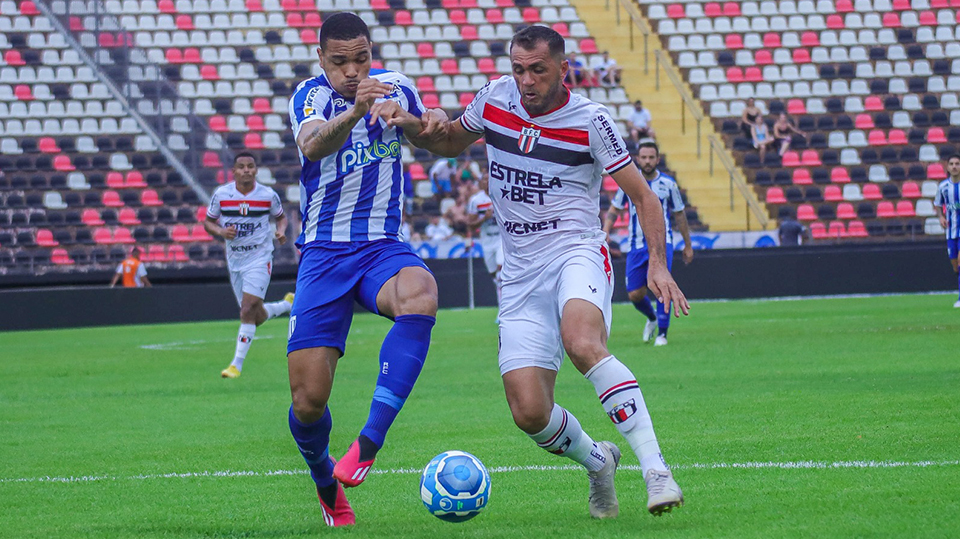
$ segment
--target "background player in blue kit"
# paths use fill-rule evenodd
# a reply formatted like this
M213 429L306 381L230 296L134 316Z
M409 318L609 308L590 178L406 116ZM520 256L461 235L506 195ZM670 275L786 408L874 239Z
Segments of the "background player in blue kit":
M667 333L670 322L670 309L657 301L656 312L647 296L647 276L649 261L649 250L635 208L622 189L618 189L605 220L604 229L608 234L622 211L629 209L629 219L628 238L630 249L627 255L626 284L629 299L648 320L643 330L643 342L649 342L655 330L659 329L654 346L667 345ZM637 157L641 173L659 199L663 209L665 228L667 268L672 270L673 246L671 215L675 218L684 242L682 257L685 263L689 265L694 256L690 238L689 226L684 212L685 206L674 178L657 170L660 159L658 145L652 141L640 144Z
M947 170L949 177L941 182L938 187L934 202L938 210L938 216L941 227L945 230L947 242L947 250L954 272L958 272L958 267L960 252L960 154L954 154L947 159ZM954 304L954 308L960 308L960 297ZM960 273L958 273L958 287L960 287Z
M354 13L338 13L326 19L319 34L321 75L301 82L290 101L290 118L301 155L301 210L304 230L296 242L302 251L298 274L296 296L291 313L288 349L288 366L293 403L289 415L290 429L315 481L325 523L330 526L353 525L355 517L341 486L357 486L364 480L387 433L417 379L426 356L437 309L437 285L431 273L409 245L399 240L402 202L401 130L378 118L377 110L387 102L418 118L422 116L423 106L412 82L400 73L371 69L372 51L368 26ZM346 338L351 324L354 301L395 323L383 341L379 373L367 422L354 443L337 463L329 455L329 436L333 422L327 405L338 360L344 355Z

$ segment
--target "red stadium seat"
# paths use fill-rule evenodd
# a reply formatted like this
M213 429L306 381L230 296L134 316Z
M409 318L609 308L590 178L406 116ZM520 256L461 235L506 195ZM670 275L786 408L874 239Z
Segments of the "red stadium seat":
M461 93L459 97L459 103L461 108L466 108L473 100L476 94L469 92Z
M824 239L829 237L825 225L819 222L814 222L809 224L809 228L811 235L812 239Z
M459 67L457 61L454 59L444 59L441 63L441 73L448 75L454 75L459 73Z
M930 7L936 9L949 8L949 0L931 0Z
M216 115L210 117L208 122L211 130L215 132L224 132L228 131L226 120L223 116Z
M835 4L835 8L838 13L844 13L853 12L854 8L852 0L837 0Z
M487 75L493 74L497 73L496 67L493 58L486 57L478 59L478 69L480 73Z
M824 200L830 202L838 202L843 200L842 192L839 186L833 185L828 185L824 187L823 193L824 195Z
M465 41L473 41L478 39L478 32L476 27L471 25L465 25L460 28L461 35L461 39Z
M881 130L874 129L870 131L868 135L868 143L872 146L882 146L887 144L886 134Z
M797 209L797 219L801 221L813 221L817 219L815 211L812 205L808 204L800 204Z
M29 0L24 0L20 5L20 13L23 15L33 16L38 15L41 13L36 6L33 1Z
M563 37L566 38L570 37L569 27L566 22L558 22L551 25L551 28Z
M244 146L249 149L264 149L264 144L260 133L252 132L248 133L244 136Z
M204 80L215 81L220 79L216 66L212 65L202 65L200 71L201 76Z
M391 9L387 0L371 0L371 8L376 11L380 11L391 10Z
M434 58L435 54L433 44L429 42L422 42L417 45L417 53L420 58Z
M837 217L841 219L853 219L857 217L857 215L852 204L847 202L842 202L837 205Z
M753 66L745 68L744 80L747 82L762 82L763 78L762 71L757 67Z
M141 224L141 222L138 218L135 212L132 208L122 208L119 213L119 222L124 225L128 226Z
M57 145L56 141L51 137L41 137L38 142L38 149L43 153L53 154L62 152Z
M60 244L55 240L51 231L46 229L38 229L36 235L36 243L42 247L52 247L57 246Z
M298 9L297 0L281 0L281 6L284 11L294 11Z
M845 28L844 20L843 20L842 16L836 14L832 14L827 16L826 25L828 29L841 29Z
M486 11L486 19L488 23L493 24L499 24L504 22L502 11L498 9L491 8Z
M944 132L942 128L938 127L933 127L928 131L927 136L927 143L946 143L947 139Z
M451 10L460 7L460 4L458 0L442 0L441 5L444 9Z
M937 26L937 19L935 14L931 11L921 11L919 14L919 24L922 26Z
M681 4L671 4L667 6L667 16L674 19L679 18L685 18L685 13L684 6Z
M731 67L726 70L726 75L728 82L734 83L738 83L743 82L744 78L743 72L741 68L737 67Z
M220 157L216 152L211 151L207 151L203 153L202 164L203 166L209 168L222 168L223 166Z
M15 49L9 49L4 55L4 60L8 65L13 66L24 66L26 63L21 54L19 50Z
M440 104L439 99L436 93L426 93L421 95L421 99L424 107L428 108L439 108Z
M722 15L722 10L720 4L716 2L711 2L704 5L703 11L705 16L712 17L718 17Z
M863 222L858 220L850 221L848 226L847 235L848 237L859 238L864 238L869 236L866 230L865 226Z
M124 205L117 191L111 190L105 190L102 196L102 202L104 206L109 207L120 207L124 206Z
M917 199L921 197L921 190L919 186L916 182L912 181L908 181L903 184L901 194L903 198L912 199Z
M252 115L247 117L246 121L247 129L253 131L265 131L266 129L263 118L257 115Z
M142 188L147 187L147 184L143 177L142 173L136 170L131 170L126 174L125 179L125 187L130 188Z
M772 49L781 47L781 39L779 34L770 32L763 35L763 41L764 47Z
M185 49L183 55L183 59L184 63L188 63L199 64L201 61L201 57L199 49L194 47L190 47Z
M836 183L849 183L851 180L848 173L847 169L843 167L836 167L831 170L831 182Z
M612 176L608 175L604 175L602 178L602 190L606 192L612 193L616 193L619 187L615 180Z
M141 204L144 206L159 206L163 205L156 191L152 189L145 189L141 194Z
M740 34L727 34L725 37L725 43L727 48L732 50L741 49L744 47L742 37Z
M863 186L862 193L864 200L882 200L882 194L880 188L875 184L867 184Z
M758 65L769 65L773 63L771 52L767 50L758 50L755 54L755 63Z
M100 244L109 245L114 243L112 234L110 230L106 228L96 228L93 234L93 239L95 243Z
M731 17L736 17L741 15L740 3L735 2L725 2L723 8L723 12L724 16Z
M792 180L794 184L799 185L809 185L813 183L811 175L808 169L802 168L798 168L793 170Z
M477 8L478 4L477 0L461 0L459 3L459 7L466 9Z
M199 206L197 209L196 216L196 220L199 222L203 222L206 218L206 213L207 209L206 206Z
M188 242L192 241L189 229L185 225L179 224L173 226L170 231L170 236L173 241L178 242Z
M595 40L592 38L585 38L580 42L581 52L585 54L595 54L599 53Z
M299 0L297 8L301 11L310 12L314 12L315 14L317 8L316 4L314 0Z
M262 97L254 99L253 105L253 111L259 114L268 114L273 112L270 102L267 98Z
M910 10L912 9L910 0L893 0L892 6L894 10L902 11L906 10Z
M409 165L409 170L411 177L414 181L424 180L428 178L426 173L422 165L418 162L414 162Z
M53 167L55 171L63 172L64 171L73 171L77 169L72 163L69 156L61 154L54 157L53 162Z
M183 57L182 53L179 49L175 48L171 48L166 50L165 56L168 63L174 64L178 64L183 63Z
M794 49L792 55L794 63L810 63L811 59L809 50L801 48L797 49Z
M322 24L322 19L319 13L315 12L308 12L304 14L304 26L314 29L318 29Z
M816 150L805 150L802 152L801 161L803 166L821 166L822 164L820 159L819 154Z
M540 14L538 9L533 7L523 8L522 17L525 23L532 24L540 22Z
M123 189L125 185L124 179L122 173L116 171L112 171L107 174L106 179L106 186L112 189Z
M832 238L843 238L847 236L847 233L845 229L844 223L840 221L831 221L827 232L828 236Z
M232 170L227 170L226 175L223 169L217 171L217 183L220 184L229 183L234 181L234 176Z
M166 256L163 245L157 244L152 244L147 248L147 252L140 257L143 262L166 262Z
M68 252L63 248L59 247L52 250L51 255L51 262L56 265L72 265L76 262L69 256Z
M190 232L190 236L192 241L200 242L204 242L213 241L213 237L207 232L202 224L196 224L191 227Z
M899 129L891 129L888 135L888 143L892 145L904 145L908 144L908 139L906 134L903 130Z
M880 97L871 95L872 96L867 96L864 103L864 107L866 111L874 112L877 111L883 111L885 107L884 107L882 99Z
M105 224L97 210L92 208L86 208L82 213L81 221L84 225L91 226L100 226Z
M515 7L516 5L515 1L513 0L495 0L495 2L496 6L502 8Z
M412 24L412 18L411 13L407 10L397 10L395 14L395 24L403 26L408 26Z
M766 203L775 204L783 204L788 203L784 195L783 189L779 187L769 187L766 193Z
M785 167L795 167L800 166L800 160L797 152L793 151L786 151L782 157L782 165Z
M434 80L433 77L426 76L422 76L417 78L416 83L417 89L420 93L429 92L435 92Z
M137 241L133 238L129 228L119 227L114 230L114 234L113 239L114 243L125 244L133 244Z
M915 217L916 215L914 208L913 203L907 200L902 200L897 202L896 207L896 212L898 217Z
M879 201L876 208L878 218L892 218L897 216L895 208L892 202L888 201Z
M855 118L855 127L858 129L874 129L874 123L872 115L868 114L857 114Z
M799 99L789 99L787 105L787 112L792 115L801 115L806 114L806 109L804 100Z
M801 39L801 45L805 47L815 47L820 45L819 38L817 32L803 32Z
M112 48L116 45L113 34L107 33L101 33L98 38L99 45L103 48Z
M927 166L927 177L930 179L945 179L947 176L942 164L938 163L933 163Z
M458 9L454 9L449 11L449 19L452 24L461 25L467 23L467 17L465 11Z
M69 27L71 31L77 32L81 32L85 30L83 22L81 18L77 16L69 16Z
M303 17L301 13L297 12L289 12L286 17L286 22L287 26L295 28L300 28L304 26Z
M300 35L301 41L305 44L319 44L318 32L314 29L310 28L306 28L300 31Z
M158 10L162 13L169 14L173 14L177 13L177 11L173 0L159 0L158 5ZM248 2L248 10L249 8L249 0Z
M179 30L183 30L187 31L196 29L194 27L192 18L188 15L181 14L176 17L176 25Z
M16 98L22 101L32 101L34 98L30 86L23 84L19 84L15 86L14 93Z
M899 14L895 12L888 12L883 14L882 23L884 27L897 28L901 26Z
M167 260L175 262L188 262L189 258L185 252L182 246L178 245L171 245L168 249Z

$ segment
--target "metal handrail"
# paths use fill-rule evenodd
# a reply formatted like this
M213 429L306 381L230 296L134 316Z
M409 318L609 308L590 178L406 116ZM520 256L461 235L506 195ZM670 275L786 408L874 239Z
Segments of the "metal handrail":
M746 180L740 170L726 152L725 144L714 135L709 135L708 140L711 146L710 159L710 175L713 176L714 172L713 156L716 154L727 171L730 183L729 191L730 201L730 210L734 212L734 186L740 192L747 206L746 218L747 222L747 229L750 230L750 214L753 213L762 228L766 229L770 219L748 185Z
M621 7L626 13L633 23L629 27L630 49L631 51L635 50L634 28L638 29L643 36L644 75L649 73L649 39L652 33L651 29L642 15L633 3L633 0L617 0L616 7L616 20L618 27L621 23ZM606 9L610 10L610 0L607 0Z
M654 51L656 60L656 67L655 87L659 92L660 86L660 68L662 68L680 96L682 101L681 108L681 128L682 134L686 134L686 110L689 109L696 123L697 131L697 157L701 159L701 127L704 116L703 111L686 88L678 73L673 66L668 56L662 50L658 49Z

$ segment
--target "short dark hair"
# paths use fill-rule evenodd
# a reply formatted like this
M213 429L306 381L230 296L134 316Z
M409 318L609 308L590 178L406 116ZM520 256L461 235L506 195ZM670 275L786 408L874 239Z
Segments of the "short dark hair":
M364 35L368 41L371 41L370 34L367 24L356 14L349 12L339 12L329 17L323 22L319 34L319 43L321 48L325 48L329 40L348 41Z
M255 165L257 165L257 161L255 156L251 152L244 151L237 154L236 155L233 161L234 165L242 158L249 158L253 160Z
M960 159L960 153L954 153L948 157L947 162L948 162L953 159Z
M638 147L637 154L639 154L639 151L644 148L653 148L659 156L659 148L656 142L650 141L646 141L641 143L640 143Z
M564 56L565 44L563 37L557 31L545 26L533 25L525 28L516 33L512 39L510 45L510 51L515 46L519 46L526 50L533 50L541 42L547 43L549 51L553 57L561 58Z

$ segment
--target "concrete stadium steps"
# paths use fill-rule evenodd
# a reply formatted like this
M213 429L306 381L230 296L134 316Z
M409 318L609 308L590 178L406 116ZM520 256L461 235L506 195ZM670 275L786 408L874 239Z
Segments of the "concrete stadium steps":
M632 23L625 9L621 8L619 26L616 9L618 0L570 0L595 39L599 50L607 50L623 69L622 83L631 102L639 98L651 112L661 150L668 155L668 164L677 174L678 183L686 190L690 203L696 206L702 221L713 231L739 231L759 228L755 218L751 217L748 224L746 204L739 192L735 190L733 209L730 204L730 180L719 159L714 158L714 175L710 176L710 147L706 136L717 133L712 121L706 115L701 123L701 158L697 157L696 123L688 110L686 114L686 135L681 124L683 100L665 74L661 71L660 90L656 91L654 50L662 49L659 37L653 32L648 39L649 49L649 72L644 74L643 36L639 29L633 28L634 48L630 47L630 27ZM635 3L636 13L641 13Z

